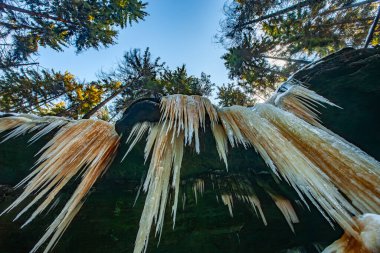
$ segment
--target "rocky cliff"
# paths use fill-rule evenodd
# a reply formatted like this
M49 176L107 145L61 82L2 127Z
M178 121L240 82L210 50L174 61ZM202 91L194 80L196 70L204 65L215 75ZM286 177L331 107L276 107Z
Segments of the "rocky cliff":
M284 252L288 249L302 248L309 252L316 252L317 248L325 246L340 237L342 232L338 227L332 228L311 204L309 210L296 204L297 195L286 183L276 182L270 174L262 159L251 149L229 149L229 173L227 174L223 163L216 152L214 139L207 129L201 136L201 155L196 155L193 147L186 148L183 162L181 195L186 197L186 202L178 212L174 230L168 213L160 243L157 248L158 239L151 237L148 252ZM298 72L293 76L298 80L310 84L310 88L344 108L323 108L321 117L325 126L359 147L380 161L380 121L379 117L380 109L380 49L344 49L317 62ZM134 206L135 198L147 169L143 162L143 152L145 143L141 141L121 164L120 160L127 148L123 144L118 155L110 169L97 183L85 204L53 252L132 252L145 195L141 193ZM9 187L26 176L35 159L34 155L51 136L47 136L30 146L26 145L27 135L0 145L0 211L9 205L18 193ZM20 231L21 221L11 222L16 212L0 217L0 252L27 252L31 249L58 211L54 208L33 223ZM241 178L248 178L262 203L262 208L268 223L266 227L250 207L242 203L234 202L233 218L220 198L220 188L215 187L216 178L226 181L233 175L235 181ZM133 124L142 121L158 121L160 113L157 100L141 100L130 106L116 126L117 131L123 134L124 142ZM278 194L290 200L295 208L301 223L294 224L295 234L291 231L283 216L267 192ZM56 202L57 207L61 207L73 189L69 187ZM204 186L203 194L198 190L196 199L194 191L198 182L203 182Z

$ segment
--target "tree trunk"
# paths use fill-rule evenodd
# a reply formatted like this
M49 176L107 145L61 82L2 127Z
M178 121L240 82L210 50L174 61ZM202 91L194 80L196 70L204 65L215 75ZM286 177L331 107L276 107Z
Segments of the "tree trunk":
M30 15L31 16L39 17L53 20L61 22L68 24L75 25L75 24L70 21L57 17L52 16L48 14L40 13L32 11L15 6L9 5L4 3L0 3L0 10L3 9L12 10L10 11L15 11Z
M100 109L104 106L110 101L122 92L126 86L122 89L120 89L112 94L108 97L93 108L82 117L82 119L88 119L92 116Z
M114 98L122 92L127 88L129 87L131 83L138 81L138 80L143 76L139 75L138 76L130 80L130 82L126 83L126 85L113 93L107 98L93 108L82 117L82 119L87 119L94 115L98 110L104 106Z
M264 58L272 59L277 60L282 60L284 61L297 63L302 64L308 64L312 62L310 61L299 59L286 58L273 56L269 56L263 55Z
M379 20L380 14L380 5L379 5L377 14L373 22L366 39L364 48L367 48L372 40L373 39L373 35L375 31L376 26Z
M313 3L314 2L318 2L315 0L309 0L301 2L281 10L274 13L269 14L265 15L253 20L246 22L242 24L237 27L238 29L244 26L256 23L264 20L278 16L294 10L305 7Z

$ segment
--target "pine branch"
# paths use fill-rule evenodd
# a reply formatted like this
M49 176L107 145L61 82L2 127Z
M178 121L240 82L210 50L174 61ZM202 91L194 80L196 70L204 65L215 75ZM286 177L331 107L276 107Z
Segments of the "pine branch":
M0 69L5 69L13 67L27 66L34 65L39 65L39 63L37 62L33 63L20 63L4 64L0 64Z
M5 27L9 29L15 30L26 29L34 30L35 28L36 27L32 27L24 24L22 25L17 24L19 25L12 24L5 22L0 21L0 25ZM1 11L1 7L0 9Z
M310 61L309 61L301 59L296 59L280 57L272 56L263 55L264 58L272 59L277 60L282 60L284 61L297 63L302 64L308 64L312 62Z
M4 3L0 3L0 11L2 11L5 9L7 10L19 12L30 15L30 16L44 18L60 22L67 24L75 25L73 22L66 20L62 18L49 15L50 14L40 13L36 12L25 9L18 7L10 5Z
M265 15L250 21L245 22L237 26L236 29L240 29L242 27L263 21L267 19L275 17L286 13L297 9L305 7L315 2L318 2L315 0L308 0L306 1L300 2L296 4L281 10L270 14Z
M321 16L326 15L339 11L356 7L366 4L374 3L375 2L379 2L379 0L366 0L368 1L364 1L355 3L349 5L343 6L339 8L331 10L329 10L320 14Z
M319 1L313 0L310 0L301 2L281 10L280 11L265 15L250 21L248 21L236 26L235 29L240 29L244 27L245 26L257 23L265 20L271 18L273 18L291 11L308 6L313 3ZM366 4L374 3L375 2L379 2L380 0L367 0L361 2L355 3L348 5L335 9L326 11L320 14L320 16L326 15L339 11L356 7Z

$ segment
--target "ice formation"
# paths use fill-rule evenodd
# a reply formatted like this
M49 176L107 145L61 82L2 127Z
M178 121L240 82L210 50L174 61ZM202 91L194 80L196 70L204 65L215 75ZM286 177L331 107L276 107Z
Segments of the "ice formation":
M293 224L295 223L299 223L299 220L297 215L290 201L281 196L273 194L270 194L276 205L282 213L284 216L289 226L293 232L295 232Z
M235 174L227 173L226 175L210 174L210 180L205 182L206 181L201 178L194 179L192 183L192 188L194 192L196 203L197 201L198 192L202 194L205 190L206 182L210 181L213 187L212 188L216 193L217 200L221 199L223 204L227 206L230 216L233 217L234 203L239 202L246 204L249 208L255 212L257 216L261 218L265 226L268 225L259 199L253 187L253 184L248 180L249 174ZM300 222L291 202L284 197L264 189L274 202L283 215L289 225L290 229L295 233L293 224Z
M44 252L48 252L56 243L82 206L86 196L95 182L106 170L110 165L116 153L120 138L114 129L114 126L104 121L98 120L80 120L75 122L70 122L63 126L47 144L40 150L41 156L37 161L34 170L15 187L25 186L24 190L20 196L1 214L8 212L26 200L27 198L36 194L31 202L19 212L15 219L17 219L36 204L37 202L41 202L22 227L28 224L50 205L64 186L72 179L76 176L81 175L81 181L72 195L62 210L49 227L44 235L31 251L34 252L46 241L51 238ZM0 125L4 123L9 124L7 118L1 118ZM46 130L42 129L36 136L41 136L41 131L46 134ZM25 121L28 127L31 121ZM12 131L17 132L20 126Z
M322 125L318 115L319 114L318 107L326 107L323 105L328 105L336 107L342 109L342 108L329 101L329 100L319 95L315 92L306 88L303 84L296 81L291 80L286 82L279 87L279 92L274 93L271 98L268 99L267 103L271 103L278 107L282 109L290 112L309 123L315 126L325 129Z
M270 157L275 163L277 169L284 178L289 181L291 185L302 192L317 206L322 207L321 212L325 212L347 231L356 234L352 227L356 227L350 215L371 212L380 213L380 190L378 186L380 182L380 163L356 147L333 134L312 126L292 114L270 105L261 104L256 106L254 110L276 128L279 134L277 144L280 143L280 139L290 144L283 148L281 153L286 154L282 161L277 159L282 156ZM351 203L340 193L338 189L345 194ZM292 161L285 161L292 156ZM293 163L293 166L289 166L289 162Z
M255 212L257 216L261 215L260 216L264 224L267 225L267 222L263 211L261 205L260 201L256 194L254 190L251 182L246 178L242 176L234 175L226 177L212 177L213 182L216 186L216 188L219 193L223 203L228 206L229 212L231 217L233 217L233 206L234 200L246 204Z
M134 252L139 253L146 250L147 245L151 228L154 222L156 225L156 235L161 234L170 187L174 192L174 202L172 207L173 225L174 226L177 212L180 178L180 171L184 149L184 146L194 144L196 152L200 153L199 142L199 130L206 128L206 116L208 114L212 125L216 124L217 116L216 110L208 99L196 96L172 95L162 98L161 104L162 115L160 121L155 126L151 127L147 140L145 151L145 160L151 154L152 156L143 189L147 194L138 232L135 244Z
M23 114L7 117L1 118L0 125L0 133L5 132L3 131L11 130L4 138L1 142L4 142L12 138L31 132L38 130L36 134L28 142L33 142L57 128L59 128L71 121L65 118L52 116L40 117L33 115Z
M380 182L380 163L362 151L316 124L315 115L310 114L306 107L299 107L299 111L304 111L303 115L308 115L309 123L302 119L269 103L259 104L252 108L237 106L226 108L204 110L199 110L200 105L210 105L206 99L195 96L172 95L162 101L163 114L160 124L166 124L166 135L172 136L172 142L176 139L176 135L170 132L174 129L176 133L185 132L184 145L191 143L194 131L195 149L199 153L198 129L204 128L205 117L209 116L219 155L223 160L227 153L227 139L232 148L240 144L246 147L252 146L264 159L275 175L289 183L298 193L300 198L307 205L305 197L309 199L333 226L332 219L350 234L357 237L356 224L351 216L367 212L380 212L380 194L378 186ZM290 208L283 202L277 202L278 206L290 225L299 221ZM149 229L144 229L144 234L138 234L134 253L140 253L146 246ZM331 104L329 101L303 88L294 90L299 94L306 94L311 100ZM232 213L233 200L231 194L225 194L220 197ZM146 217L147 213L143 213L143 227L148 228L147 223L152 224ZM164 212L167 197L160 207L160 211ZM174 202L178 203L178 194L175 194ZM152 212L147 216L156 217L156 213ZM180 167L179 162L176 174L179 175ZM164 193L156 192L157 198ZM146 207L150 201L148 197L145 203ZM166 177L171 177L169 171ZM169 187L163 187L167 192ZM172 187L178 192L178 187ZM219 120L223 129L218 124ZM152 161L157 159L153 156ZM160 224L157 228L162 229Z
M238 106L223 108L215 108L208 99L197 96L174 95L163 97L160 104L161 116L159 122L153 123L141 122L134 126L127 140L128 152L148 131L145 149L145 160L151 157L143 189L147 194L133 253L139 253L146 250L151 229L155 224L155 235L161 235L166 207L169 203L169 196L173 196L172 213L174 226L176 217L178 202L181 166L185 146L190 146L200 154L200 131L210 128L214 136L218 153L227 166L228 147L234 148L240 145L246 148L252 148L260 154L274 175L288 183L295 189L303 203L307 206L307 199L318 209L332 225L334 220L345 230L348 236L359 238L360 226L353 217L365 213L380 213L380 163L353 145L323 127L318 119L316 107L323 104L334 105L328 100L301 86L288 85L277 93L265 103L249 108ZM107 169L116 153L120 138L109 123L96 120L69 121L58 119L45 121L29 116L18 116L0 118L0 132L13 129L6 138L10 138L39 129L33 140L54 129L61 127L50 142L40 151L41 155L36 168L19 185L26 185L24 192L5 212L14 208L33 192L38 192L32 201L16 218L21 215L39 200L44 200L25 224L32 220L43 210L49 206L66 183L76 175L83 173L81 182L64 208L32 251L36 250L50 237L46 252L52 248L79 210L87 193L98 177ZM262 220L266 223L259 201L254 192L245 185L243 180L231 186L231 191L221 194L222 201L229 207L231 216L234 198L242 201L258 209ZM291 203L281 196L271 195L293 231L293 223L298 223L298 218ZM204 189L202 185L197 184L196 190Z
M359 216L356 220L358 237L355 237L348 233L346 233L338 240L333 243L325 249L322 253L376 253L380 252L380 215L374 214L366 214Z
M204 180L202 179L196 179L194 183L193 184L193 190L196 203L197 203L198 199L198 194L200 194L202 196L204 192Z

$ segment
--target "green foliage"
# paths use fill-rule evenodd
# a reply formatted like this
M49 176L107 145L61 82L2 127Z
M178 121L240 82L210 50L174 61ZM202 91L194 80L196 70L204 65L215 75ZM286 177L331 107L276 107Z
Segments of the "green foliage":
M353 47L358 47L362 46L369 28L376 13L376 4L361 4L351 0L325 1L308 0L300 1L280 1L268 0L262 1L242 0L227 2L225 9L226 17L222 24L223 31L220 35L220 41L227 47L227 52L223 57L231 79L235 79L245 92L259 93L264 95L273 89L293 72L309 62L348 46ZM372 41L373 45L378 42L380 35L379 25Z
M107 46L115 43L115 39L118 33L118 28L125 28L126 26L143 19L147 14L144 10L147 4L137 0L111 0L105 1L83 0L79 1L75 0L59 0L55 1L43 0L9 0L0 2L0 23L3 28L0 33L0 37L4 42L0 56L1 68L15 67L28 61L32 55L37 54L39 46L48 47L58 51L62 51L64 47L71 45L76 47L78 52L90 48L98 48L102 46Z
M238 83L246 92L253 93L264 93L274 91L278 83L285 80L289 73L289 71L285 71L285 68L281 68L278 66L271 64L266 57L262 56L268 48L256 40L255 42L250 35L244 38L242 45L234 47L228 48L228 52L221 57L225 60L225 65L229 71L229 77L232 79L237 79Z
M117 88L117 84L113 83L100 84L100 82L82 83L78 82L73 75L67 72L63 73L43 70L42 72L31 69L22 69L19 71L6 71L0 78L0 111L27 113L31 113L39 115L56 115L65 116L73 118L78 118L90 110L94 106L102 101L104 94Z
M158 84L160 88L159 95L181 94L188 95L193 95L210 96L213 88L216 85L210 81L210 76L202 72L200 78L193 76L189 76L187 73L186 66L182 65L181 67L178 67L174 70L170 70L166 69L160 77L158 81Z
M227 85L223 84L222 86L217 88L218 89L217 96L219 100L219 106L226 107L235 105L248 106L252 106L256 103L254 99L249 97L246 93L242 92L241 89L240 89L233 84L232 83L228 83Z
M159 57L155 58L154 59L148 47L143 51L137 49L133 49L125 53L122 59L114 70L110 73L101 73L101 78L103 82L120 84L116 92L109 96L115 98L114 108L116 111L120 111L130 104L134 100L143 97L154 97L159 94L160 88L157 80L160 74L164 69L165 63L163 63Z
M77 119L83 117L87 118L94 116L104 120L109 120L113 118L135 100L144 97L160 97L166 95L178 93L189 95L197 95L210 96L215 84L211 82L210 76L203 73L198 77L188 75L185 64L171 71L159 58L153 58L148 47L144 51L133 49L125 53L121 61L111 73L101 73L98 81L84 83L79 81L71 74L67 72L63 73L45 70L39 71L33 69L5 70L0 78L0 111L30 113L42 115L53 115L64 116ZM109 102L111 106L106 107Z
M102 76L103 81L120 82L119 94L117 94L115 105L117 112L123 109L136 99L144 97L160 97L166 95L181 93L187 95L195 95L210 96L215 84L210 81L210 76L204 73L199 77L188 75L185 64L171 71L159 58L153 58L148 47L143 52L139 49L133 49L125 53L123 58L114 71L110 73L103 73Z
M32 110L35 110L39 103L46 104L55 99L63 95L66 91L65 86L68 85L66 76L47 71L38 72L36 71L22 69L20 72L10 71L5 72L1 77L0 82L0 109L3 111L9 111L28 112Z

